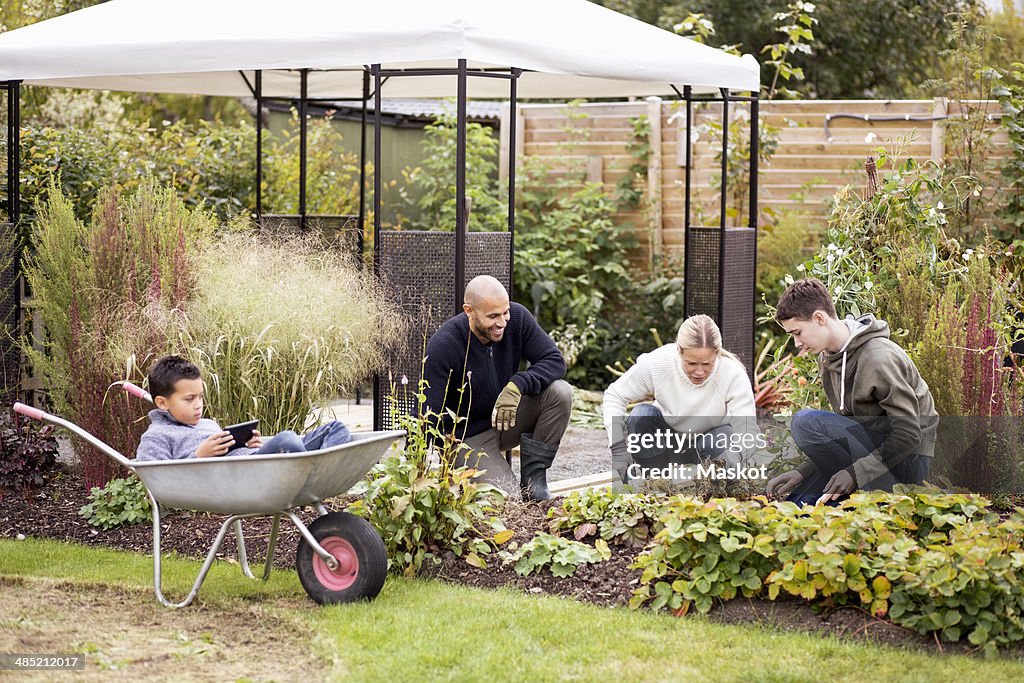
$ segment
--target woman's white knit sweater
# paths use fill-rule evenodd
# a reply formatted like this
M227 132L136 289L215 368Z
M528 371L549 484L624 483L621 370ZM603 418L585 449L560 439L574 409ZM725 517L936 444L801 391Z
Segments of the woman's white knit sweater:
M661 410L668 424L677 431L705 432L728 421L730 417L755 417L755 406L752 388L743 364L728 356L720 355L710 375L699 385L694 384L683 370L681 355L676 344L668 344L648 353L640 355L635 365L608 387L604 394L603 405L603 417L610 445L626 437L621 432L623 419L630 403L652 401Z

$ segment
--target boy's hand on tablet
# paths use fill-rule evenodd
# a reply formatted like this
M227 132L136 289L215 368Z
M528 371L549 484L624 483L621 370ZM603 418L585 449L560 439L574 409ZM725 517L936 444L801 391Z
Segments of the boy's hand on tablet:
M245 446L248 448L260 448L263 444L259 430L253 430L253 434L251 438L246 442Z
M196 452L196 458L223 456L227 453L234 440L230 433L226 431L221 431L209 437L202 442Z

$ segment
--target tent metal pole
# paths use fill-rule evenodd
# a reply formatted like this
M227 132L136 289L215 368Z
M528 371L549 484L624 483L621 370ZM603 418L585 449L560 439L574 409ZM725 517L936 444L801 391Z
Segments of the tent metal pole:
M749 226L752 230L753 248L752 246L754 275L751 279L751 300L756 301L757 295L757 280L756 276L758 245L758 188L759 158L759 100L756 92L750 103L750 169ZM757 338L756 325L751 338L751 347L756 352ZM754 368L750 369L752 376Z
M300 230L305 231L307 226L306 203L307 142L307 135L308 77L309 69L300 69L300 98L299 103L300 137L299 199L299 208Z
M20 86L21 81L8 81L6 85L8 100L8 122L7 151L8 157L7 180L8 219L17 235L21 236L20 223ZM14 308L13 317L16 329L23 319L22 293L27 284L24 279L24 240L19 238L16 243L15 252L12 256L17 275L12 283ZM14 383L20 393L22 389L20 381L16 379ZM19 358L24 358L23 354L19 354ZM5 386L9 386L5 381Z
M357 248L360 259L360 266L362 266L364 255L365 208L366 180L366 151L367 137L366 133L367 113L367 106L369 98L369 71L364 70L363 75L362 105L361 114L360 137L360 170L358 222Z
M691 241L691 190L693 170L692 157L692 130L693 110L692 91L690 86L684 86L684 94L686 110L685 147L685 162L686 166L684 212L684 317L688 317L691 313L689 309L689 289L692 285L691 268L692 258Z
M718 318L717 322L720 328L724 328L725 296L724 297L725 287L726 224L728 172L728 155L729 109L729 96L728 89L722 88L722 124L721 177L719 251L718 268Z
M457 109L456 188L455 282L454 287L454 311L456 315L461 312L465 285L465 244L467 228L466 223L466 176L465 172L466 154L467 81L467 59L458 59Z
M750 107L751 116L750 121L750 173L749 190L750 194L749 201L749 227L756 229L758 225L758 184L759 162L759 101L756 97L751 100ZM755 244L756 242L756 231L755 233Z
M256 135L256 184L255 193L256 203L255 210L257 223L261 225L263 212L262 205L262 185L263 173L262 150L262 110L263 106L262 85L262 70L255 71L255 89L256 111L255 117Z
M381 200L381 92L382 83L380 64L373 64L370 68L370 72L374 79L374 141L373 206L373 259L374 275L379 278L381 274L380 268L381 254L380 244L381 222L380 204ZM373 429L380 431L383 427L383 412L382 397L380 393L380 377L379 373L374 376L373 389Z
M8 101L8 143L7 147L8 159L8 176L7 180L8 196L8 211L9 221L16 227L20 221L20 81L7 81Z
M517 80L521 70L512 68L513 77L510 81L510 106L508 140L508 229L510 236L509 269L509 294L510 300L514 300L515 231L515 197L516 187L515 178L516 164Z

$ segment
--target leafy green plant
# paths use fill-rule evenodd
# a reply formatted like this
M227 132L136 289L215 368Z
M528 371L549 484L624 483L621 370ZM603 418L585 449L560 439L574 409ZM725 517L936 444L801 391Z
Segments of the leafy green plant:
M104 530L112 529L121 526L152 522L151 505L146 488L138 478L133 477L112 479L103 487L93 487L89 495L89 502L79 510L79 515L92 525Z
M641 184L646 182L652 149L650 140L651 128L650 122L646 115L629 118L632 129L631 140L626 143L626 151L630 155L631 161L624 176L616 184L616 199L620 207L626 209L635 209L639 207L646 188Z
M1008 144L1011 154L1003 163L1001 173L1005 186L1004 194L1005 202L999 212L999 216L1007 225L1012 235L1020 235L1024 227L1024 64L1015 61L1010 67L1003 80L994 90L993 94L998 98L1002 114L1001 125L1008 135ZM1007 238L1011 235L997 235L997 237Z
M425 128L426 136L422 144L425 156L424 166L403 169L403 184L398 190L404 206L416 217L404 221L401 214L398 220L416 229L454 231L456 219L456 118L453 106ZM472 121L466 125L466 196L471 202L470 225L474 230L501 231L507 230L507 200L502 200L502 190L498 187L497 174L498 141L490 128Z
M11 410L4 410L0 415L0 500L4 490L15 492L25 491L43 485L56 464L57 444L53 434L54 428L48 425L40 426L33 420L17 416Z
M597 539L593 547L577 541L541 532L535 535L531 540L514 550L500 552L499 556L507 563L515 563L514 570L523 577L538 572L547 567L552 575L558 579L574 575L580 565L597 563L610 558L610 549L603 539Z
M765 45L760 52L768 54L769 58L764 64L775 71L767 91L767 99L772 100L777 93L790 98L796 98L799 94L781 85L780 81L799 83L805 79L803 69L793 64L791 60L796 53L811 54L811 46L814 39L813 28L819 21L813 16L816 6L812 3L797 0L788 4L785 12L776 13L772 20L779 25L776 30L785 36L785 40L778 43Z
M979 190L972 177L943 174L939 168L880 150L880 168L887 169L876 193L863 197L846 187L836 195L823 245L813 258L797 267L797 275L819 277L828 287L840 317L870 312L889 322L894 339L909 351L925 379L937 387L943 415L969 414L978 394L972 382L955 379L975 367L978 375L985 368L998 366L1020 328L1013 314L1023 305L1019 288L1011 284L1019 268L1014 250L988 238L967 249L945 232L953 215L963 215L966 200ZM998 396L996 413L986 409L979 414L1001 414L999 410L1019 411L1019 401L1005 401L1005 392L1019 392L1020 377L1006 377L990 381L989 399ZM988 302L985 312L971 316L972 301L979 298ZM975 329L975 339L964 338L962 330Z
M577 541L594 536L608 542L633 547L643 547L660 528L659 518L665 507L664 497L632 494L617 494L608 489L588 489L581 492L574 492L560 501L560 505L548 509L549 530L553 533L571 532Z
M766 517L775 514L776 508L742 504L733 499L712 500L708 502L679 496L671 500L661 518L662 528L655 536L654 544L637 558L635 565L643 570L641 582L630 603L633 608L649 602L652 609L668 608L682 615L693 605L701 612L709 612L714 599L728 600L740 594L749 597L758 594L774 566L772 558L775 552L770 538L756 532Z
M330 117L309 119L307 127L307 184L306 209L309 214L349 215L357 213L359 198L359 174L360 162L357 155L344 151L342 134L333 126ZM294 108L287 126L274 135L265 136L264 163L264 211L268 213L298 214L298 190L300 174L299 135L300 121ZM251 163L240 170L252 177L256 156L252 152ZM254 206L254 197L247 206Z
M947 176L967 176L977 181L977 189L964 198L961 209L950 216L948 232L958 239L973 243L985 238L995 211L999 194L998 165L993 155L992 137L996 130L989 122L995 93L1000 87L1000 74L998 70L983 63L986 45L997 40L989 28L971 8L961 8L946 16L950 48L939 52L945 67L942 76L925 84L932 94L948 97L950 116L945 126L945 161Z
M78 128L28 123L22 127L22 215L32 219L37 202L44 199L52 178L70 200L79 219L88 220L104 187L129 195L148 182L171 188L188 209L204 208L222 219L247 214L255 208L255 129L251 122L227 123L219 121L165 121L156 126L119 116L111 121L90 121ZM359 160L353 154L342 151L342 138L327 118L309 121L307 164L307 212L330 214L354 214L358 203ZM264 136L264 212L297 213L299 168L297 116L293 116L278 134Z
M759 228L757 247L756 295L758 300L764 299L770 302L777 302L787 285L785 277L796 272L797 266L806 260L807 255L812 251L816 233L822 230L808 225L807 218L795 212L785 211L775 216L774 220Z
M404 448L385 457L353 491L364 496L346 509L364 518L378 529L387 546L390 570L408 576L416 576L428 560L439 564L441 552L452 551L474 567L487 567L485 557L495 547L508 541L512 536L494 516L504 502L504 494L494 486L475 480L480 474L475 468L455 465L457 453L465 446L440 430L436 416L420 413L425 406L426 398L422 382L416 393L417 415L396 415L397 425L407 432ZM437 466L432 466L431 457L433 451L439 459Z
M935 493L919 487L897 487L896 493L857 493L837 508L828 506L798 507L790 503L769 503L762 498L741 502L730 499L705 502L682 497L672 498L661 517L663 527L635 564L644 571L630 606L650 605L653 609L670 609L682 616L692 607L706 613L716 600L758 595L774 600L783 593L829 605L854 604L879 617L946 641L966 639L990 656L997 648L1024 640L1024 588L1018 579L1024 564L1024 510L1016 510L1003 521L990 509L990 501L975 495Z

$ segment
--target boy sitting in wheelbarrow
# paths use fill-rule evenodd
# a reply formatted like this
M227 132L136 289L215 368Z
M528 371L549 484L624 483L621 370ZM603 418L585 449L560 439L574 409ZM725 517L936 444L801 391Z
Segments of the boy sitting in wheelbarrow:
M264 443L259 432L255 430L245 446L231 450L235 438L212 420L203 418L204 389L199 368L181 356L167 356L158 360L151 369L148 379L149 390L157 407L149 412L150 426L143 435L136 456L137 460L164 460L223 456L230 450L232 455L290 453L327 448L347 443L352 438L347 427L341 422L333 421L321 426L301 437L292 430L282 431Z

